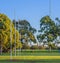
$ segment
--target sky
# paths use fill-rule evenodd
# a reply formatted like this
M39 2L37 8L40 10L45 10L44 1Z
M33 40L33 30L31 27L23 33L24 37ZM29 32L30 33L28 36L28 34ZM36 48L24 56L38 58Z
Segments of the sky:
M20 20L18 19L22 20L26 19L26 20L30 22L28 23L30 23L32 27L37 28L35 29L39 30L39 26L40 20L43 16L49 15L49 10L51 10L51 14L50 15L53 20L57 17L59 17L60 19L60 0L51 0L51 8L50 9L49 2L50 0L1 0L0 3L0 13L2 13L6 14L12 21L13 19Z

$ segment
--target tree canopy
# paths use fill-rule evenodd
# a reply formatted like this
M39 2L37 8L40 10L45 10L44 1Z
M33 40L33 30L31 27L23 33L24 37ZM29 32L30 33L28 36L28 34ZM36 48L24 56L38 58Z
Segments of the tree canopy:
M4 51L5 52L10 50L12 45L12 49L14 49L15 48L15 44L16 44L16 48L23 47L22 46L22 45L20 41L19 40L19 34L17 30L16 29L16 33L15 30L14 26L12 22L6 15L2 14L0 14L0 52L2 47L2 51ZM15 37L16 34L16 38ZM15 41L16 40L16 43Z
M23 20L15 21L13 19L14 26L16 23L16 28L18 29L20 34L21 34L21 41L23 42L24 39L26 41L24 42L29 42L30 40L34 42L36 42L36 40L34 34L36 31L36 30L37 29L33 28L32 27L28 21L27 20Z
M40 35L36 38L40 38L40 40L44 40L44 39L48 42L52 41L50 42L52 42L56 39L58 35L58 31L56 31L60 29L58 29L58 25L57 27L55 23L49 16L45 16L41 18L40 23L40 31L39 29L40 33Z
M47 42L50 47L51 45L51 47L56 45L53 44L52 46L51 41L52 43L58 38L56 37L60 37L60 22L59 18L56 18L55 21L50 18L52 17L48 16L45 16L40 19L40 30L38 31L39 35L35 36L34 34L35 34L37 30L31 26L31 24L26 20L20 20L16 21L16 20L11 21L6 15L2 14L0 14L0 52L1 50L5 52L8 51L10 51L12 45L12 49L16 48L14 47L18 48L22 48L23 44L25 44L24 46L24 48L26 44L27 45L30 41L30 44L32 42L37 43L37 40L38 39L39 42L43 42L43 43ZM28 46L25 47L28 48L26 47L31 48ZM37 39L35 38L37 37Z

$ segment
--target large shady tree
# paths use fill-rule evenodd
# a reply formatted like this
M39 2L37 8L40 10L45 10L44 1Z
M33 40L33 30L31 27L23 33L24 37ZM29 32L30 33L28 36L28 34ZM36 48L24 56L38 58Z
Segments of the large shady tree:
M28 44L30 41L30 44L32 40L32 42L36 42L36 40L34 34L36 31L36 29L32 27L28 21L26 20L18 20L20 21L13 20L13 22L16 28L19 32L21 36L21 37L20 41L24 44Z
M19 41L19 38L18 35L20 34L18 32L17 30L15 30L14 26L11 20L6 15L3 14L0 14L0 52L7 52L10 51L11 47L13 51L14 48L16 47L16 48L22 47L22 45L21 42ZM16 38L15 38L15 35L16 35ZM16 31L16 32L15 32Z
M37 36L38 40L42 42L47 42L49 46L50 51L51 49L51 42L52 42L56 39L58 35L58 31L56 31L60 29L58 29L58 25L57 27L55 23L49 16L45 16L41 18L40 23L40 31L39 29L40 35Z

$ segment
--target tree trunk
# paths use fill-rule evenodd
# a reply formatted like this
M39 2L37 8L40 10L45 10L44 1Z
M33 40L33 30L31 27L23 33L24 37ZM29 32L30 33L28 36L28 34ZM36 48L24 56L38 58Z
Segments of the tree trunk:
M0 43L0 53L2 56L2 45Z
M51 50L51 45L49 48L50 52Z

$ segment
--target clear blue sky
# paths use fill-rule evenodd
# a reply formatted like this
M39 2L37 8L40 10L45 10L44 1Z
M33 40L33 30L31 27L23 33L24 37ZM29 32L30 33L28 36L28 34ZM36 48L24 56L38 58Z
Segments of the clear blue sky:
M42 17L46 15L49 15L49 0L1 0L0 3L0 13L3 13L7 15L7 17L8 15L11 20L14 19L14 10L15 8L15 12L16 16L15 15L16 18L16 20L20 19L22 19L20 20L25 19L30 22L31 25L37 29L39 29L39 22L41 18ZM51 0L51 15L52 19L55 19L55 17L59 17L60 19L60 0Z

